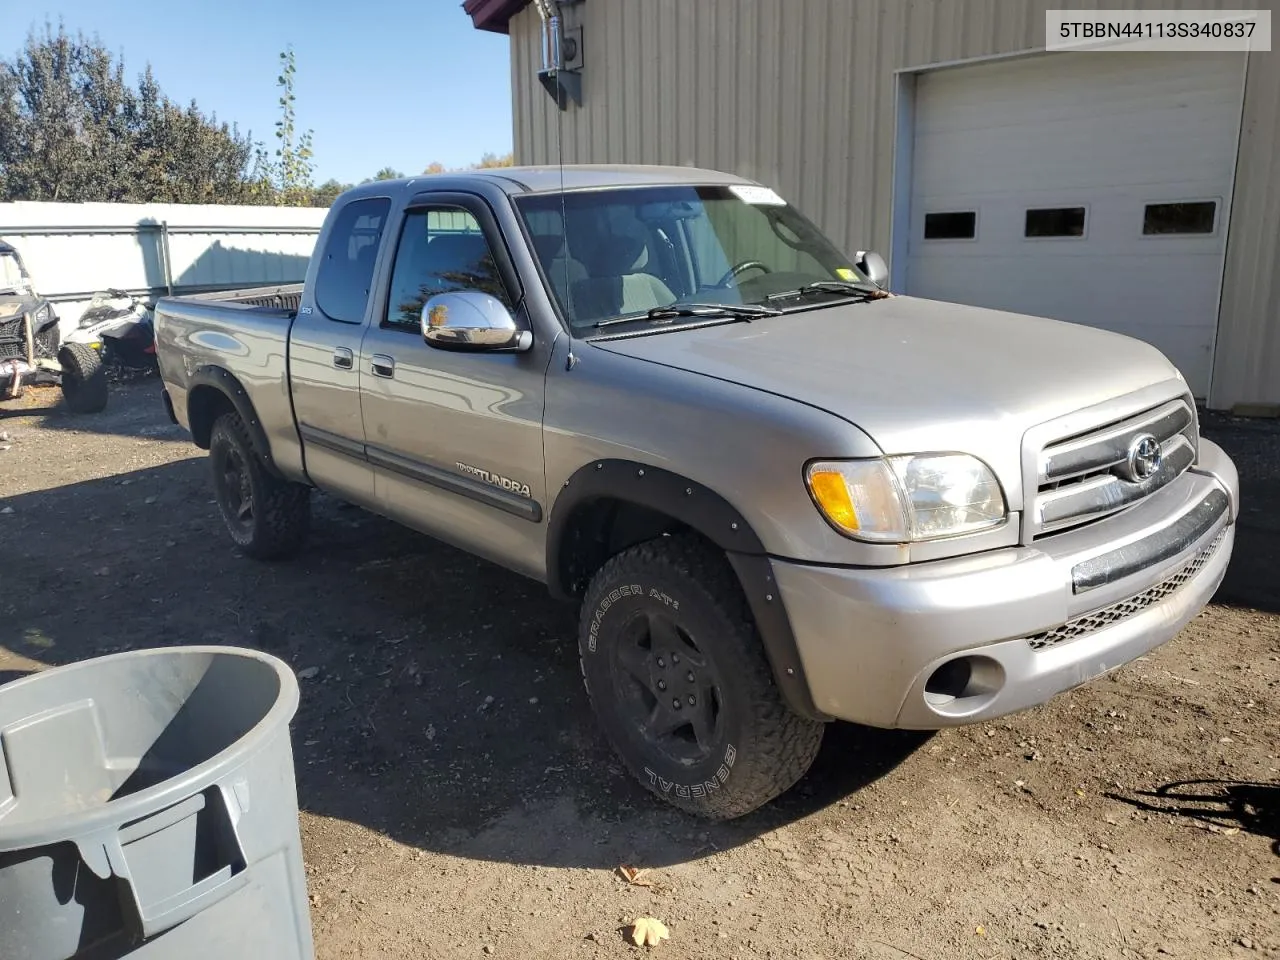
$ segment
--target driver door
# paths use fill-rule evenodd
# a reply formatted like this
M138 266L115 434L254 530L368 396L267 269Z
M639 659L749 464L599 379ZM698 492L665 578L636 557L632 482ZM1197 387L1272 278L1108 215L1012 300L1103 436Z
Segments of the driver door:
M498 299L528 329L520 283L488 205L476 195L435 193L407 209L390 239L394 256L390 276L364 336L360 385L367 453L374 470L375 493L380 511L404 524L536 577L545 569L545 485L542 436L543 397L551 344L539 337L527 352L466 352L433 347L422 338L421 317L426 299L437 293L477 289Z

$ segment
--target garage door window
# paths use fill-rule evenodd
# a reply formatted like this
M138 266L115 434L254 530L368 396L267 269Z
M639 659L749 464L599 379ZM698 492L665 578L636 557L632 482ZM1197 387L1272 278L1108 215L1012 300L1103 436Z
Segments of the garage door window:
M1024 238L1081 238L1085 235L1086 207L1071 207L1039 208L1026 210L1024 232Z
M1203 235L1215 233L1217 201L1190 201L1186 202L1156 203L1147 204L1144 211L1143 235Z
M973 240L976 236L976 211L946 211L927 213L924 219L924 240Z

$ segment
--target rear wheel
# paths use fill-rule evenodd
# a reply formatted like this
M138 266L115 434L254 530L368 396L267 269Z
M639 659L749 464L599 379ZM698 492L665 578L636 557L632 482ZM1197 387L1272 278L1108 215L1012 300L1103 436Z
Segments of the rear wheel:
M228 412L218 418L211 431L209 453L215 499L225 524L235 543L249 556L264 560L282 559L294 555L306 541L310 526L310 488L305 485L283 480L271 473L255 452L246 427L238 413Z
M608 740L635 777L652 792L681 809L709 819L724 820L744 815L784 793L804 775L818 753L825 726L789 711L777 687L740 585L723 555L696 536L674 536L646 542L615 556L594 576L583 605L579 636L582 669L590 700Z
M68 408L77 413L95 413L105 409L108 401L108 386L105 372L99 354L87 345L79 343L70 343L61 347L57 355L61 371L61 382L62 392Z

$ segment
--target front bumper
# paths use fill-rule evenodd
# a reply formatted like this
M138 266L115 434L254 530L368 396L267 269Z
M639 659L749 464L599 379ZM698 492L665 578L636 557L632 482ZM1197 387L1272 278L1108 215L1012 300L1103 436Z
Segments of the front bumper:
M966 557L883 569L819 567L774 560L774 571L815 706L831 716L874 726L933 729L981 721L1032 707L1128 662L1175 636L1209 601L1222 580L1233 549L1239 495L1236 469L1221 448L1202 440L1199 464L1167 487L1121 514L1030 546L995 550Z

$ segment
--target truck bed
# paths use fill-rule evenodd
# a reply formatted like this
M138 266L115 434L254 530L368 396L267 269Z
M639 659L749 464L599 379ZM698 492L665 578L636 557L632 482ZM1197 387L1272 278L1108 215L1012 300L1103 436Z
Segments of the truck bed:
M258 311L282 312L291 318L297 312L304 287L302 283L216 291L188 295L169 299L180 301L195 301L241 307Z

